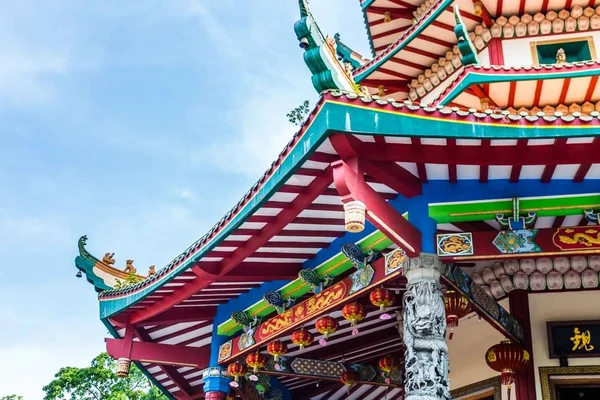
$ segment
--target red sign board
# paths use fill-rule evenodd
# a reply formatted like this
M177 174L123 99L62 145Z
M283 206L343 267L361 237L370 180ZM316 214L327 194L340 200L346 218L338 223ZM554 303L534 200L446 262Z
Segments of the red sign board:
M600 229L593 227L573 227L569 228L559 228L553 236L553 243L562 250L600 249Z
M258 340L264 340L276 334L282 330L297 323L318 315L323 310L327 307L340 302L345 298L349 287L345 281L340 282L328 288L322 292L293 307L282 314L274 317L259 326L256 336Z

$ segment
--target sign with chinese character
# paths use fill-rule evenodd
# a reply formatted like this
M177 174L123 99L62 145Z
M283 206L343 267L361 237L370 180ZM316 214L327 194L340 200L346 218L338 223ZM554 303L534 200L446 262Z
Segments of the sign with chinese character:
M548 332L550 358L570 357L568 358L591 357L598 357L600 354L600 321L568 321L564 322L547 322Z

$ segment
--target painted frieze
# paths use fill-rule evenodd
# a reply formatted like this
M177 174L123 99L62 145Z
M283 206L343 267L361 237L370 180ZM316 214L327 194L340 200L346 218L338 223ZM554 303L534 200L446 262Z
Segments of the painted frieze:
M437 253L439 257L450 256L467 256L474 255L473 238L471 233L453 233L451 234L438 234L436 238L437 246Z

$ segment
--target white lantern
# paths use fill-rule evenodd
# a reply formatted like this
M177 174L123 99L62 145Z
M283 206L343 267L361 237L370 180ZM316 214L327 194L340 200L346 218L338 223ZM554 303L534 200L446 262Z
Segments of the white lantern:
M363 231L365 226L365 218L366 208L365 204L359 201L351 201L344 204L345 218L345 227L347 232L354 233L358 233Z
M127 358L119 358L117 361L117 369L116 373L118 377L124 378L129 376L131 363L131 360Z

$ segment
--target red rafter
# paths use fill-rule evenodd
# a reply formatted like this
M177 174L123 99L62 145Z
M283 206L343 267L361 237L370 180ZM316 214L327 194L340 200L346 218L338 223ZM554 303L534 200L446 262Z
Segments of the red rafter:
M275 221L259 230L258 234L249 239L244 247L240 247L229 257L221 261L218 269L218 275L222 276L226 274L270 240L274 236L280 234L287 225L296 218L300 212L326 190L333 180L331 168L327 168L322 175L316 178L306 187L304 192L299 194L293 201L293 208L287 209L279 213ZM138 311L131 316L130 323L140 322L157 315L188 298L202 289L210 285L215 279L213 275L201 272L198 277L146 309Z
M418 161L417 166L417 170L419 177L420 181L423 183L427 183L428 179L426 169L424 163ZM411 140L411 145L410 145L415 153L422 154L423 152L423 147L421 141L421 139L419 138L412 137Z
M209 363L210 351L209 347L196 348L184 346L160 344L145 342L138 342L134 341L132 344L131 354L129 358L133 361L146 362L150 362L161 365L165 364L167 365L194 366L200 369L206 368ZM106 343L107 353L116 359L121 358L125 355L122 349L124 339L106 339Z
M586 162L584 163L582 162L577 171L573 179L574 182L582 182L589 171L590 167L591 169L592 163L590 162ZM590 148L594 150L591 151L597 151L598 145L600 145L600 139L599 137L595 137L592 142Z
M413 197L422 193L419 179L405 169L395 163L388 163L361 161L360 165L364 172L399 193L408 198Z
M556 165L546 165L542 174L541 178L541 182L545 183L549 183L556 169ZM566 144L567 140L566 138L560 138L555 140L554 147L554 153L557 154L561 152L565 151Z
M596 75L591 78L590 83L587 90L584 101L588 101L587 102L591 101L594 92L599 78L600 77Z
M480 168L480 172L479 181L482 183L488 183L489 167L488 165L481 165ZM486 158L490 151L491 147L491 141L489 140L482 139L481 142L481 152L486 156Z
M165 325L174 325L174 324L212 319L216 314L216 307L205 307L207 308L187 309L172 308L160 314L141 323L137 324L137 326L147 326L158 325L160 330Z
M452 183L456 183L457 181L457 166L455 165L450 165L448 166L449 174L449 182ZM448 138L447 141L447 146L446 146L449 152L455 152L456 150L456 139L452 138Z
M563 83L559 99L559 104L563 104L565 102L569 87L571 82L571 78L567 78L563 80Z

